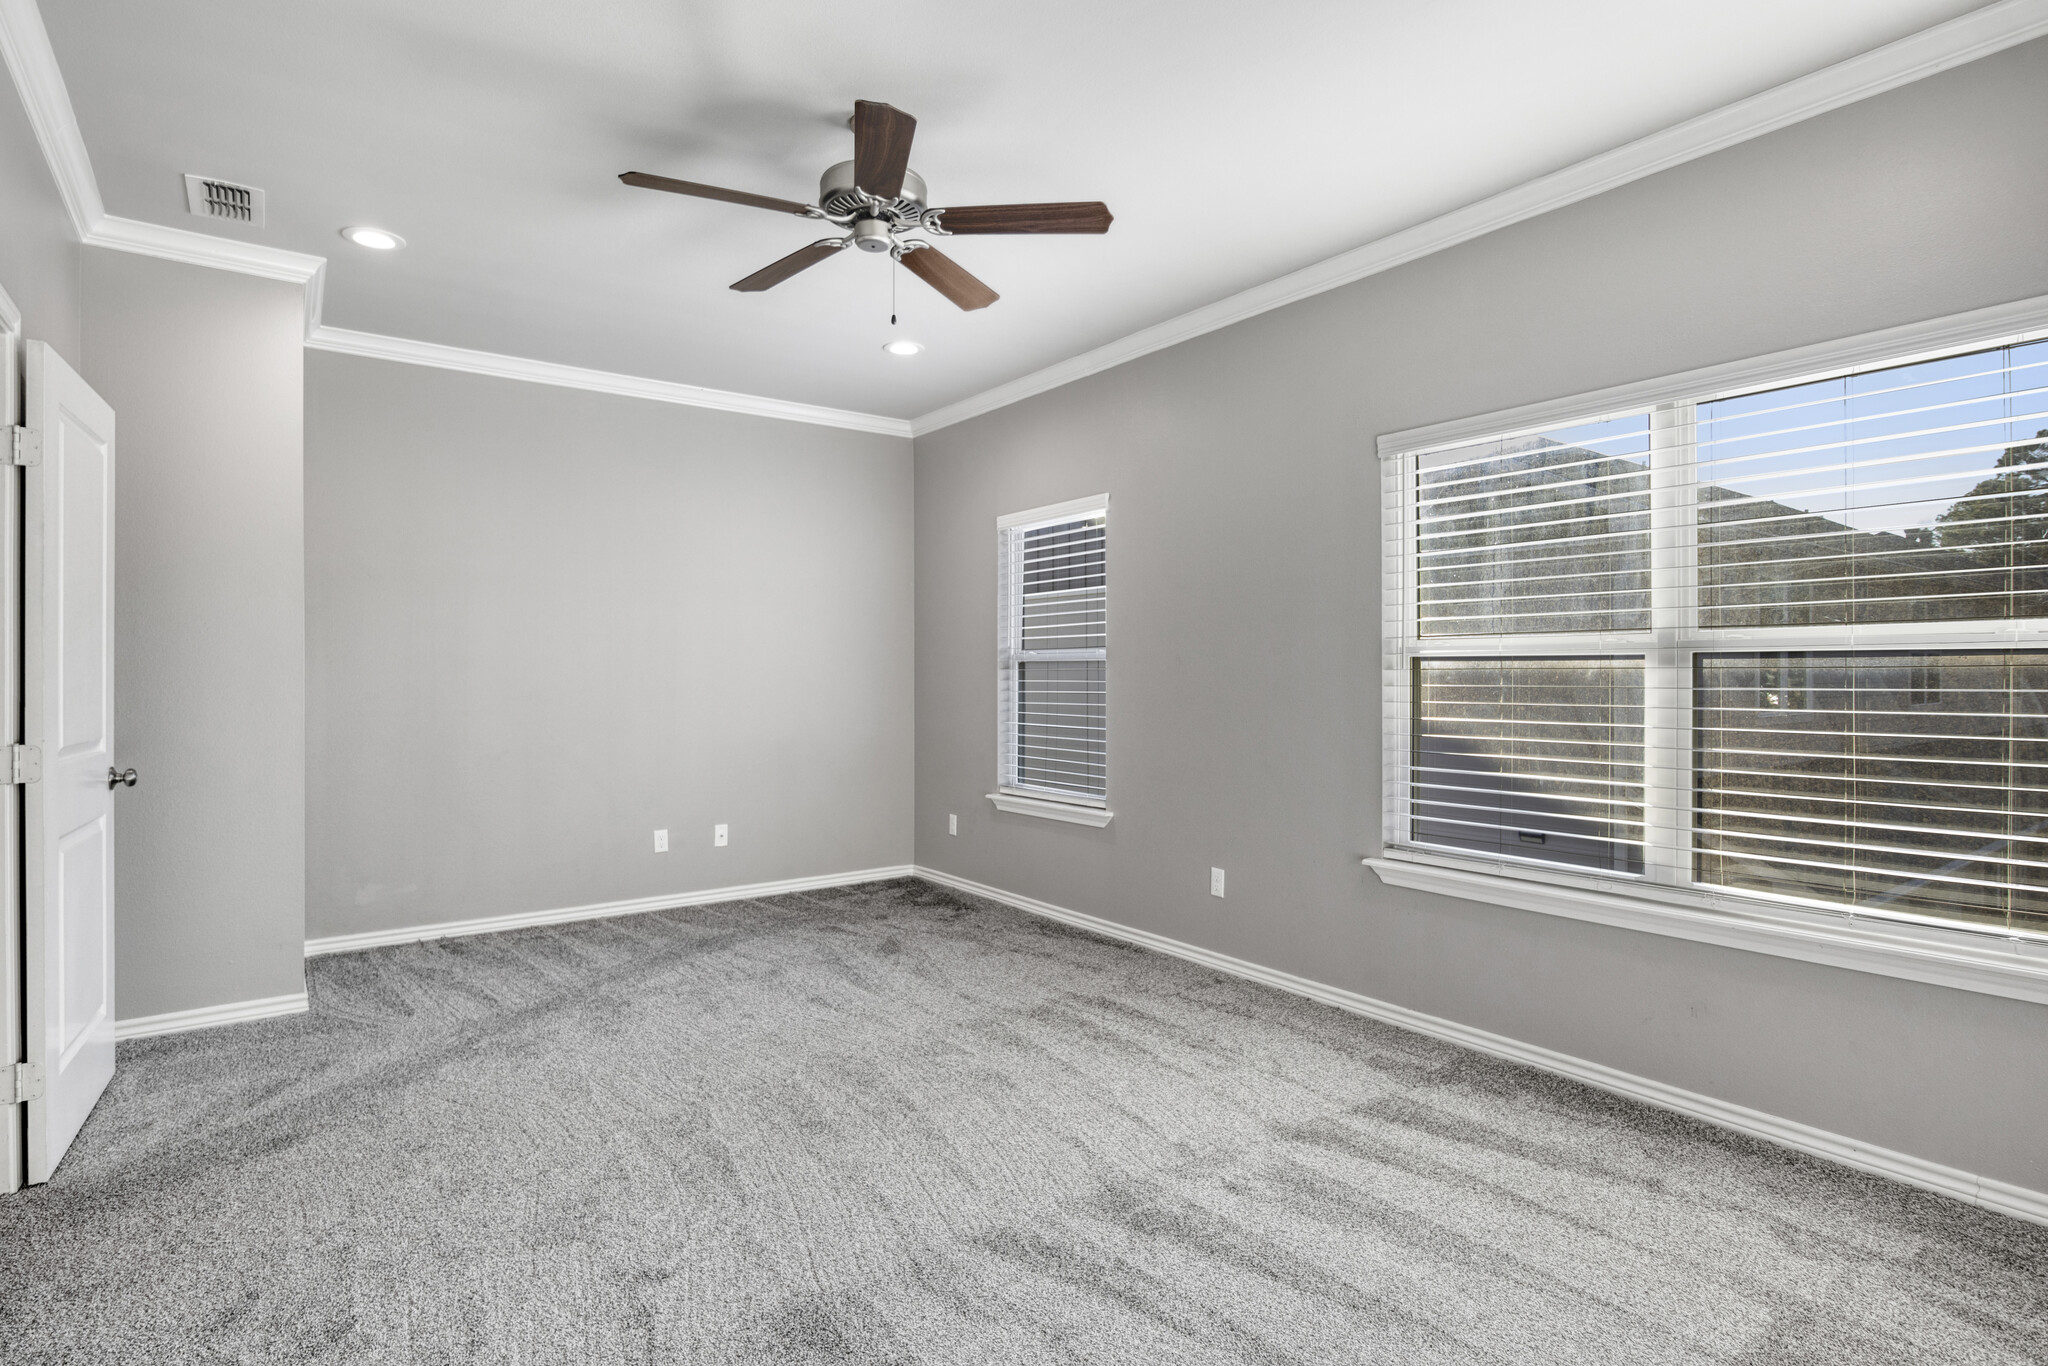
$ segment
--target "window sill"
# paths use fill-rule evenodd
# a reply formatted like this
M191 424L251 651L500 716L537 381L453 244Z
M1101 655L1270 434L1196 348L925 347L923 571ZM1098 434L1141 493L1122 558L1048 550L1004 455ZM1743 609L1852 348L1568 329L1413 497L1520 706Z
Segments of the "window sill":
M1100 828L1110 823L1113 813L1105 808L1027 796L1010 792L995 792L986 795L998 810L1015 814L1026 815Z
M2048 943L1807 910L1741 897L1715 897L1712 906L1687 904L1590 885L1591 879L1518 868L1510 871L1399 847L1363 861L1387 885L1436 893L1495 906L1520 909L2048 1005Z

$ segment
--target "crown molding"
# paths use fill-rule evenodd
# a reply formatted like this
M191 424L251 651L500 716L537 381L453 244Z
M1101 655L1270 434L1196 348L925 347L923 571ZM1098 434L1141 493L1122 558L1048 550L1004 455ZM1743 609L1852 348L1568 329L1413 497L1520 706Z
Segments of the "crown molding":
M2000 0L1983 8L1677 125L1132 334L912 419L913 435L922 436L1319 293L1323 293L1748 140L2048 34L2048 0Z
M198 232L103 214L95 225L81 236L85 244L190 264L205 266L271 279L309 285L324 276L326 258ZM309 303L309 317L317 327L317 312Z
M2048 0L2004 0L1268 282L907 421L323 326L325 258L106 214L80 130L35 0L0 0L0 47L75 230L83 243L305 285L308 347L548 384L898 436L927 434L1291 303L1345 285L1769 132L2048 34Z
M0 0L0 53L12 77L29 120L76 233L82 238L106 215L65 83L35 0Z
M307 348L502 378L906 438L912 435L909 421L901 419L548 362L321 325L308 334Z
M35 0L0 0L0 49L77 237L84 244L307 285L308 331L316 326L326 261L322 257L109 215L105 210L68 91Z
M88 245L304 285L306 345L311 348L524 381L907 438L912 430L906 420L330 327L322 324L327 258L107 214L68 92L35 0L0 0L0 49L79 240Z

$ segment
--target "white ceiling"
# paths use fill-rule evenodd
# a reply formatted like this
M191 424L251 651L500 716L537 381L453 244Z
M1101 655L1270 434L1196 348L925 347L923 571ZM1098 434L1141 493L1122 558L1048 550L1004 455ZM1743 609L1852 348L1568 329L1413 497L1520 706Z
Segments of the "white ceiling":
M1978 7L1981 0L1274 0L1254 5L1216 0L881 0L429 0L64 0L42 7L109 213L330 257L324 320L341 327L886 415L911 417ZM1107 237L963 237L945 249L1005 297L990 309L965 315L900 271L902 330L930 348L909 360L886 356L890 267L848 252L765 294L733 294L728 283L826 233L818 222L619 186L616 174L636 169L809 201L824 166L852 155L845 119L856 97L891 102L920 119L913 160L939 204L1102 198L1118 218ZM205 223L185 213L181 175L189 170L265 188L270 220L262 231ZM403 252L376 255L339 240L337 229L356 222L388 227L409 239Z

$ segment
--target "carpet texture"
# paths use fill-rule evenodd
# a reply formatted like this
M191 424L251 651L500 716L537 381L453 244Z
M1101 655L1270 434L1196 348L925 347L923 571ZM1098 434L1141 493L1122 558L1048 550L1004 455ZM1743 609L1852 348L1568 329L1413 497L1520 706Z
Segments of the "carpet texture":
M121 1045L118 1076L51 1184L0 1202L0 1357L10 1362L1001 1363L2040 1363L2048 1360L2048 1230L1857 1174L1421 1037L909 880L327 957L310 963L311 1014Z

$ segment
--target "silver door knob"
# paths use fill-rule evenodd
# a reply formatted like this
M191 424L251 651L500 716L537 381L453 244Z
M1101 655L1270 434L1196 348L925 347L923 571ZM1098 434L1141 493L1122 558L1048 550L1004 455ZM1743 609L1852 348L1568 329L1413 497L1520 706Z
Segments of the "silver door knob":
M108 774L108 785L110 789L124 785L130 787L135 786L139 780L137 771L131 767L124 772L110 767Z

